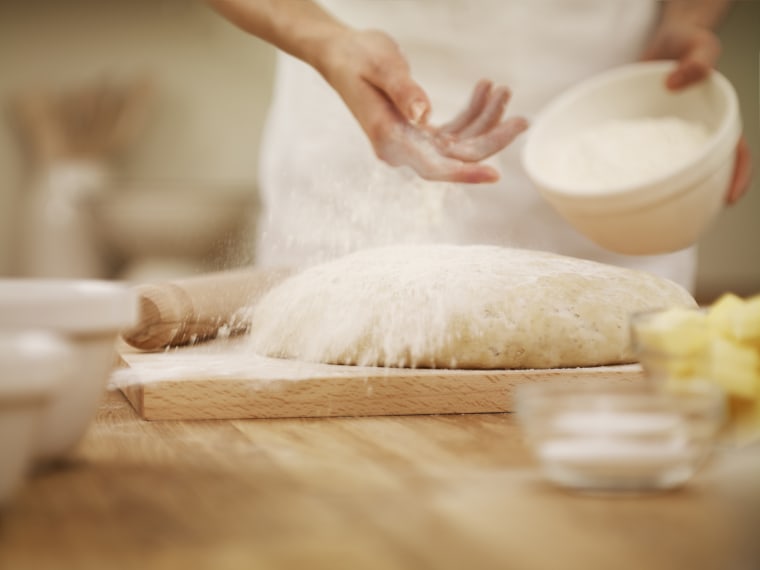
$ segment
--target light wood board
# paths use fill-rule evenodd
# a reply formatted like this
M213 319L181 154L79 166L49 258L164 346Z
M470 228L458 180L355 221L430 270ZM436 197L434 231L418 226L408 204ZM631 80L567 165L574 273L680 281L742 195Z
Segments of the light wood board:
M395 369L317 364L261 357L246 352L242 340L213 341L207 344L155 353L143 353L126 350L120 352L125 365L112 375L112 384L120 388L144 420L170 420L323 417L474 413L514 411L514 389L522 383L556 380L579 382L591 380L629 381L642 379L639 365L609 366L586 368L534 370L479 370Z

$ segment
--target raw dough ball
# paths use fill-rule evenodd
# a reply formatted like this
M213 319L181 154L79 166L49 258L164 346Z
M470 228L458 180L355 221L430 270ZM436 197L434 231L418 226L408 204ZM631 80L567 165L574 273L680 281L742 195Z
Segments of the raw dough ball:
M310 268L276 286L252 308L251 349L260 354L315 362L396 367L468 368L484 369L573 367L631 362L628 316L635 311L670 306L696 306L692 296L679 285L647 273L541 252L486 246L404 245L365 250Z

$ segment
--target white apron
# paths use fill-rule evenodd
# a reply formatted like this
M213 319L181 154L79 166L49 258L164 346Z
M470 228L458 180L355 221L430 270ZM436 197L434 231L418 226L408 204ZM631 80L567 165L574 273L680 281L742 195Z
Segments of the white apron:
M279 54L272 106L261 145L260 183L263 207L259 225L256 262L263 265L310 264L366 247L403 242L481 243L531 248L647 270L693 288L696 256L695 248L661 256L631 257L607 252L576 232L545 203L526 178L519 161L521 139L488 161L502 172L499 182L486 185L463 185L423 181L406 169L391 168L377 160L368 140L338 95L312 68L290 56ZM326 0L322 3L338 18L355 27L383 29L395 39L410 62L413 76L429 94L433 107L432 123L445 122L465 106L475 82L484 77L510 87L514 94L506 113L531 119L552 98L576 82L608 68L637 59L659 15L656 0Z

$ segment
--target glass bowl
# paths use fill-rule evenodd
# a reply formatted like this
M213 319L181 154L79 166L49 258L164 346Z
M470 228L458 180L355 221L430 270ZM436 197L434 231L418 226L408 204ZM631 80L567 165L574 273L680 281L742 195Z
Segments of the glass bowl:
M520 386L517 393L517 416L526 440L538 462L544 478L558 486L587 492L610 493L642 493L676 488L684 484L704 465L711 454L725 415L725 402L722 391L710 383L689 383L678 393L666 392L647 382L597 381L581 383L547 382Z
M676 381L697 379L709 380L708 344L709 340L704 322L707 314L706 310L701 308L679 308L671 314L677 316L678 322L663 323L662 318L670 310L662 309L645 311L634 313L630 318L630 340L634 355L640 364L647 378L664 388L678 385Z

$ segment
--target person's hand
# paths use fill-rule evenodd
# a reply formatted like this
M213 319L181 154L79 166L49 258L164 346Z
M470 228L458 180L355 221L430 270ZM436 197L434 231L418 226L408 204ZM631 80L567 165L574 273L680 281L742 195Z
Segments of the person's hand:
M706 78L714 67L719 58L721 50L721 44L714 32L703 27L688 23L671 22L662 25L653 37L642 56L642 60L674 59L679 63L666 79L667 88L678 90L694 84Z
M751 153L745 137L742 136L737 147L734 172L730 186L726 196L726 203L730 205L736 203L748 190L750 186L752 175Z
M467 108L450 122L438 127L427 124L427 118L430 112L430 102L425 92L411 77L409 65L395 42L383 32L348 30L327 45L315 66L340 95L368 137L378 158L394 166L408 165L422 177L431 180L473 183L494 182L499 176L496 170L479 162L503 149L528 127L524 118L502 118L511 93L506 87L494 86L490 81L482 80L475 87Z
M721 50L720 41L711 30L689 23L670 22L661 26L642 55L642 60L673 59L678 62L675 69L666 77L666 86L673 90L680 90L705 79L717 63ZM732 204L738 201L749 189L751 178L751 155L745 138L742 137L737 147L734 172L726 197L726 203Z

